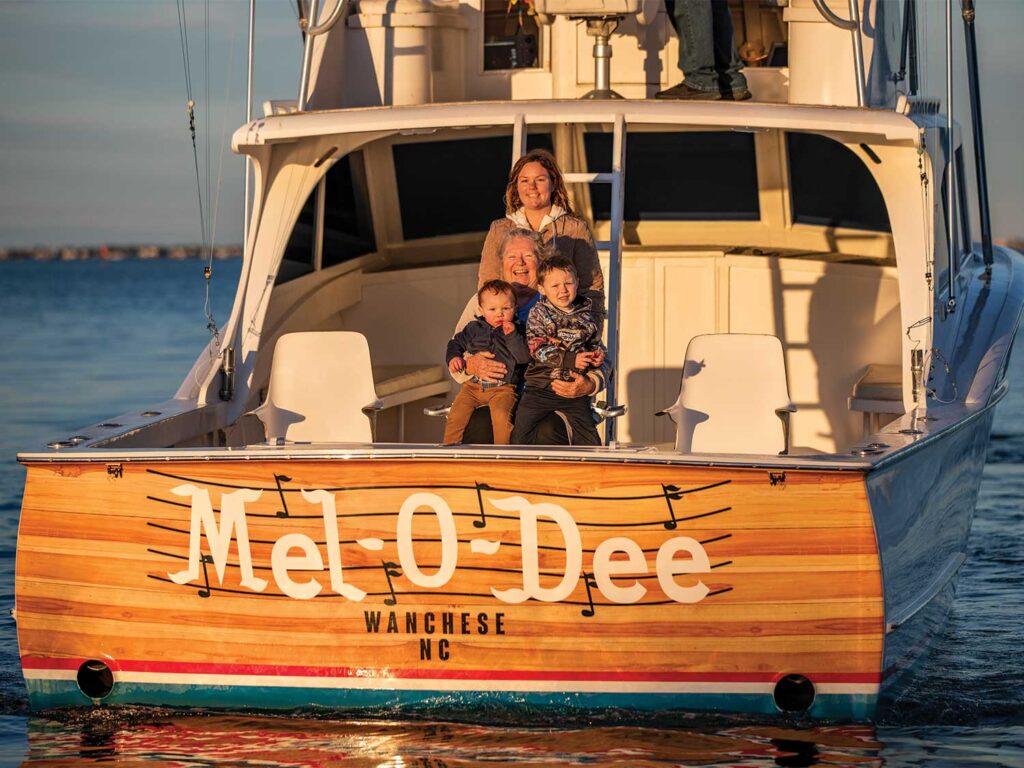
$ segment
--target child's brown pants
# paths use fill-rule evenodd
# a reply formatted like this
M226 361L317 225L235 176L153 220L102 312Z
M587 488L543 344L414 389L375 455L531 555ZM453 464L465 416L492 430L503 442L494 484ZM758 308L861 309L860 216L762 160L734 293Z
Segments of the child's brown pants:
M513 384L506 384L494 387L482 387L480 383L471 380L464 383L454 401L449 412L443 440L444 444L457 444L461 442L465 428L474 410L480 406L489 406L494 436L494 445L509 445L513 425L511 415L516 403L516 392Z

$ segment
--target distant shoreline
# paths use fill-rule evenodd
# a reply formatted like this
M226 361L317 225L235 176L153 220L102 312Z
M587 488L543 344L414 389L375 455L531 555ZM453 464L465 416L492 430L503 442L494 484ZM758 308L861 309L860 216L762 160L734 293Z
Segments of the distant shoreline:
M100 245L98 246L70 246L50 247L0 248L0 261L79 261L92 260L103 261L150 260L164 259L169 260L205 259L210 255L204 246L196 245ZM212 253L213 258L218 260L242 257L242 245L215 246Z
M97 246L20 247L0 248L0 262L9 261L85 261L89 260L104 261L149 260L175 260L206 259L208 254L205 248L199 245L101 245ZM212 257L217 260L240 258L243 254L242 245L223 245L214 247ZM1024 253L1024 238L997 238L994 243Z

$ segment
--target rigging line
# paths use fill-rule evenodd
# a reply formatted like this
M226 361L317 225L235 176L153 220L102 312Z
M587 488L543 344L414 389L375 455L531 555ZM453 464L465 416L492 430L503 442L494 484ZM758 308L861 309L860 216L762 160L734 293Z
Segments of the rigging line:
M214 343L209 347L211 360L215 357L219 343L219 330L212 312L210 292L213 262L213 255L216 239L217 226L224 161L224 147L226 143L227 109L229 103L231 78L234 58L234 51L237 34L237 22L232 28L231 42L229 47L228 66L222 112L222 125L217 177L214 189L215 193L212 202L210 241L204 275L205 293L204 308L207 324L207 329L210 333Z
M913 345L913 349L918 349L922 343L922 339L915 339L911 332L932 322L931 316L925 316L907 327L905 334L908 339Z
M204 294L207 298L205 304L208 300L210 284L212 275L213 229L213 218L216 208L215 192L212 183L212 138L211 121L212 111L211 88L210 0L204 0L204 53L205 71L204 94L206 107L205 116L205 173L207 212L210 221L208 225L207 240L205 244L207 260L204 270ZM206 311L206 326L213 339L217 338L216 324L211 313Z
M211 150L210 139L211 135L210 126L211 103L210 98L210 35L209 0L205 0L204 7L204 96L205 110L204 114L205 136L204 142L205 180L207 208L208 212L212 205L211 186ZM211 248L211 237L208 230L205 245L207 249Z
M201 235L201 241L205 243L206 239L206 228L201 181L199 168L195 129L195 102L192 88L190 62L190 52L188 44L187 27L187 20L185 0L177 0L176 6L178 11L179 27L187 94L187 112L189 119L189 129L192 145L199 211Z
M225 80L225 86L222 111L222 118L221 135L219 150L217 179L214 189L215 193L211 200L211 236L210 241L211 251L209 263L212 268L212 250L216 242L217 225L224 160L224 149L226 142L227 114L230 95L230 90L234 59L234 52L237 35L237 22L232 28L229 49L227 74Z
M192 101L191 81L188 52L187 31L187 27L185 23L183 0L177 0L176 7L178 17L180 42L184 64L185 74L187 100Z

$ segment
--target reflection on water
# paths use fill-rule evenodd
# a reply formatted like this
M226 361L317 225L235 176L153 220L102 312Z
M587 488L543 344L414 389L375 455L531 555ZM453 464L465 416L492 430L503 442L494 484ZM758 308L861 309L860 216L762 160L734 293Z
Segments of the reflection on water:
M745 724L732 727L659 727L515 728L431 722L343 721L285 718L144 716L136 711L131 724L94 714L73 725L40 719L29 721L29 750L23 765L62 765L88 763L176 766L257 765L262 766L414 766L424 768L450 768L471 766L570 765L607 766L882 766L875 729L867 724L793 728Z

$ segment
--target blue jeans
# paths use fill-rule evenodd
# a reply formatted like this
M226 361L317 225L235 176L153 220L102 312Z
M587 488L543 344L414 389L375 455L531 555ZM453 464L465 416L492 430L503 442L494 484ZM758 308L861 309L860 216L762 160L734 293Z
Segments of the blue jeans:
M747 81L741 71L742 64L736 50L731 17L726 0L666 0L666 9L679 35L679 65L684 74L684 83L692 88L704 91L742 91L747 89Z

